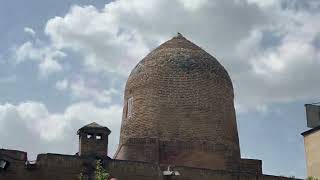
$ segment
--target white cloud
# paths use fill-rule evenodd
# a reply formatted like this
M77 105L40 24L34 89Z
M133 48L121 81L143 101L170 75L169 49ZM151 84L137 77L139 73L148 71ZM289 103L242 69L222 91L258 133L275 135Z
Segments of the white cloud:
M33 36L37 33L31 28L27 27L25 27L24 29L24 33L25 32Z
M66 55L66 54L62 51L55 48L44 45L43 47L41 43L39 43L40 45L35 44L29 41L23 44L15 49L15 55L16 63L18 64L27 61L32 61L38 63L39 71L40 75L43 76L47 76L50 74L62 71L64 69L63 68L59 61L67 56Z
M278 5L281 0L247 0L249 4L250 3L254 3L263 8L269 7L273 6Z
M202 7L208 3L208 0L196 0L198 1L190 0L179 0L179 1L184 7L185 8L192 11L199 10L201 10Z
M66 108L63 113L51 113L43 103L29 101L17 105L9 104L0 104L0 137L1 143L5 143L7 147L15 149L22 148L31 152L33 159L35 154L33 153L46 152L50 152L54 151L59 152L69 152L76 151L77 140L75 136L77 129L85 125L94 121L111 129L112 133L109 139L112 146L111 150L113 154L118 142L119 133L120 129L121 115L122 108L117 105L113 105L106 107L99 107L89 102L84 102L73 104ZM69 145L62 148L58 148L62 146L53 147L56 143L69 144ZM49 148L46 149L42 144L47 144ZM21 145L21 141L26 140L22 147ZM26 139L21 137L28 137ZM75 146L70 146L70 144Z
M133 66L154 47L179 31L198 42L203 42L200 44L211 49L221 50L222 52L227 51L232 48L237 41L244 37L253 26L264 22L263 15L256 6L246 4L240 5L227 1L207 1L203 0L195 2L194 1L166 0L159 1L155 0L150 1L144 0L137 1L125 0L108 3L103 9L99 10L92 6L86 6L82 7L76 6L72 7L68 14L63 17L56 17L48 21L45 30L46 34L50 37L55 47L70 49L78 53L83 55L83 64L89 69L93 71L115 72L127 75ZM232 36L225 36L225 32L234 29L237 27L235 31L231 32ZM231 12L234 14L227 14L224 12ZM190 10L190 8L196 8L197 10ZM164 8L167 13L162 13Z
M55 72L59 72L63 70L62 66L56 61L52 59L48 58L44 58L46 59L40 63L39 66L40 74L43 76L48 76L46 75L51 74Z
M238 103L250 107L255 107L263 105L267 105L273 103L286 103L299 100L306 101L313 101L319 96L317 91L320 87L318 81L320 62L319 60L320 48L313 43L320 34L319 28L320 24L316 19L320 18L320 14L315 14L302 10L298 12L289 9L285 11L275 8L273 13L269 16L275 23L269 26L262 26L253 30L251 35L238 44L238 49L236 55L245 60L244 64L248 64L248 71L234 76L236 80L236 95ZM277 43L271 45L265 42L266 40L271 41L276 39Z
M227 69L234 83L237 105L243 109L261 107L270 104L309 99L317 96L320 86L317 79L319 64L319 48L314 43L320 33L319 11L309 11L305 7L317 8L313 0L308 7L299 1L268 1L244 0L226 1L222 0L212 1L203 0L197 1L165 0L119 0L107 4L103 9L98 9L92 6L73 6L65 16L52 18L46 23L45 32L51 39L50 47L54 47L56 51L70 50L82 56L78 61L86 71L99 72L113 72L123 75L127 75L137 62L151 50L177 32L182 32L186 37L202 47L217 58ZM86 88L82 83L70 85L74 92L72 96L99 99L105 102L109 101L108 97L99 92ZM30 48L31 44L25 43L21 48L20 58L27 56L36 58L40 56ZM62 70L57 66L46 66L58 71ZM29 48L28 54L22 51Z
M55 87L59 90L63 91L68 90L70 93L73 99L78 100L90 100L99 103L111 103L112 101L112 96L121 94L119 92L119 91L113 88L108 89L104 89L99 87L91 87L86 83L84 79L80 78L76 79L78 80L69 81L65 79L61 81L57 81L55 85Z
M61 90L59 91L66 90L68 87L68 80L66 79L64 79L60 81L57 81L55 85L56 89Z
M121 28L114 22L114 18L107 13L100 12L92 6L88 6L83 8L75 6L71 9L70 13L64 18L57 17L48 21L46 29L46 33L50 35L55 46L61 48L69 48L83 55L84 56L84 60L83 64L91 71L99 72L103 71L121 73L127 73L129 65L132 65L132 61L135 61L147 52L147 48L140 37L136 36L134 31L130 32L121 32ZM123 31L128 31L124 27ZM81 21L77 20L79 17ZM83 29L80 32L79 29Z
M41 59L43 55L42 54L39 50L34 47L32 43L28 41L23 44L16 49L16 59L18 63L19 63L26 60L26 59L35 60Z
M84 81L83 80L79 80L79 81L70 84L71 93L74 98L81 99L91 99L95 101L95 102L104 103L110 103L112 99L112 95L117 94L118 94L118 91L114 89L105 90L101 90L94 88L93 88L86 86Z

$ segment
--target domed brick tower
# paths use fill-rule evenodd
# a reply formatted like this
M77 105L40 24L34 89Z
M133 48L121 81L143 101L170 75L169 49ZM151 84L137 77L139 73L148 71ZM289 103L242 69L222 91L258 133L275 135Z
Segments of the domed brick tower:
M226 70L215 58L199 47L188 40L180 34L159 46L138 63L128 78L125 90L123 116L119 146L114 159L150 162L165 166L171 165L223 170L238 171L240 164L240 150L234 106L234 94L231 80Z

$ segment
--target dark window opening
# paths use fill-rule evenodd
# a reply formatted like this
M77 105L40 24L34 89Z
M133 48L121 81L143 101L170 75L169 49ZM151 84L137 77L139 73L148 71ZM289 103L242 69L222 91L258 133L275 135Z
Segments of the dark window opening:
M0 171L5 170L8 168L9 164L9 162L5 160L1 159L0 160Z
M132 113L133 105L133 97L130 97L127 101L127 117L131 117Z

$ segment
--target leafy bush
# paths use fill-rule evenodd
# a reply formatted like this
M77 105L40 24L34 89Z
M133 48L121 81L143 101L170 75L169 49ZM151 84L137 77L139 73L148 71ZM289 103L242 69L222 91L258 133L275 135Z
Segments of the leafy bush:
M101 160L97 160L99 161L96 161L95 174L95 180L108 180L110 176L102 166ZM84 176L81 172L79 175L79 180L87 180L85 176L85 174Z
M95 178L95 180L108 180L110 175L106 171L102 166L102 164L100 160L99 159L96 163Z
M305 180L318 180L320 179L310 176Z

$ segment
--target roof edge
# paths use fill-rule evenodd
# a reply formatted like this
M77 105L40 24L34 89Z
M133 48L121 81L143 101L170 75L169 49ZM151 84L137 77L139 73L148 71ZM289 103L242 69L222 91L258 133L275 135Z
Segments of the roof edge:
M320 130L320 125L316 127L306 131L300 134L303 136L306 136L315 132L316 132Z

